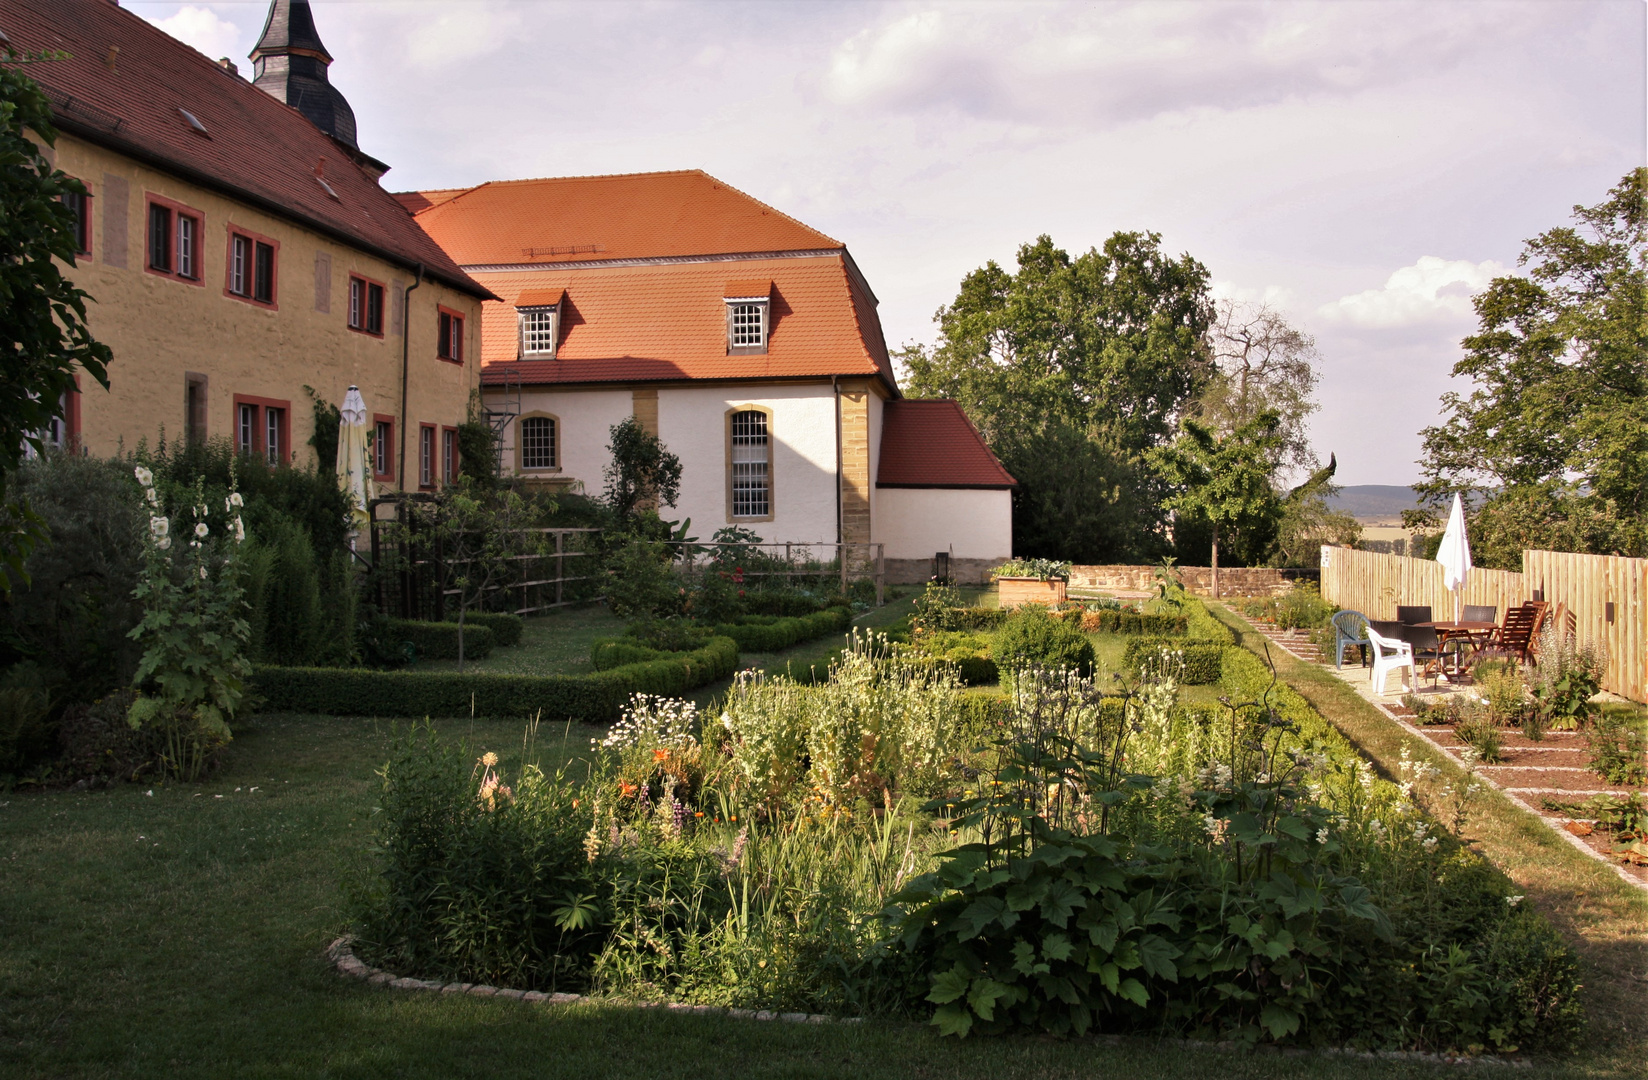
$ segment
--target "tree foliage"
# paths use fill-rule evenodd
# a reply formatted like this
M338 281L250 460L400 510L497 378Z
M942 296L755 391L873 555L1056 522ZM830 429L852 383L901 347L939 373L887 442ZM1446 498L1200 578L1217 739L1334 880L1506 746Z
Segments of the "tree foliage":
M606 500L621 519L629 520L646 507L674 506L678 497L682 471L680 459L668 450L657 436L645 430L635 417L631 416L610 428L609 450L611 461L604 471Z
M937 313L942 338L933 350L915 346L902 351L911 393L958 400L1020 485L1014 496L1014 549L1020 553L1086 561L1143 557L1163 547L1158 483L1144 456L1170 438L1177 421L1214 373L1207 335L1213 319L1208 270L1188 255L1168 257L1155 233L1117 232L1102 247L1073 258L1045 235L1018 250L1016 273L993 262L967 275L954 302Z
M1648 553L1648 245L1648 168L1631 172L1595 207L1574 207L1575 225L1553 228L1528 241L1519 261L1527 275L1496 278L1474 301L1480 329L1461 343L1465 351L1452 373L1473 380L1471 392L1443 395L1444 423L1424 430L1424 511L1406 516L1410 525L1431 525L1452 492L1491 488L1495 494L1473 510L1473 539L1494 554L1483 565L1511 565L1523 546L1636 555Z
M1273 466L1277 473L1287 469L1314 470L1319 462L1309 442L1306 420L1319 408L1313 395L1318 379L1317 367L1320 357L1314 338L1289 324L1283 314L1264 303L1220 300L1210 336L1216 370L1196 402L1201 420L1223 437L1269 411L1278 416Z
M1221 541L1243 562L1252 563L1272 546L1282 514L1282 502L1271 482L1271 465L1281 441L1279 416L1266 410L1221 439L1209 425L1187 419L1177 441L1152 453L1151 461L1174 490L1163 503L1166 508L1176 512L1184 523L1203 523L1211 532L1212 565L1217 566Z
M0 66L0 354L0 479L17 468L26 453L46 450L44 431L60 413L63 396L74 391L77 367L106 388L110 349L94 339L86 323L86 293L69 282L62 268L76 264L75 217L60 197L86 193L82 183L53 168L36 144L55 145L49 103L37 84L19 71ZM25 504L8 504L0 522L0 588L9 591L13 581L24 578L23 564L42 528ZM21 63L31 59L0 43L0 65Z

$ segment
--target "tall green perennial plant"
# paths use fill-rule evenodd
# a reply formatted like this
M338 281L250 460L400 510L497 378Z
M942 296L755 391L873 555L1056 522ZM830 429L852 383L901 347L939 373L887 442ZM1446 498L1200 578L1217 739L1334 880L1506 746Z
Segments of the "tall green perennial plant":
M188 515L192 522L181 534L172 527L184 512L166 513L149 468L139 465L133 470L151 515L145 539L146 562L134 594L145 609L142 619L129 635L145 647L133 681L139 693L127 717L133 730L154 730L165 747L162 767L166 774L187 782L198 778L214 750L231 740L230 724L242 702L251 665L247 655L249 631L238 559L246 534L242 518L243 500L232 479L221 526L213 532L201 482L197 482Z

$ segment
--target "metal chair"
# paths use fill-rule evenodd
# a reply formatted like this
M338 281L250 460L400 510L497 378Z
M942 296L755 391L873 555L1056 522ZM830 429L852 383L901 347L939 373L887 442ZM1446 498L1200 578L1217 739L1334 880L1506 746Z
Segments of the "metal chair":
M1366 633L1369 621L1362 613L1345 609L1335 614L1331 621L1336 633L1335 644L1335 662L1336 670L1342 668L1343 653L1348 648L1354 647L1358 650L1359 660L1365 664L1369 645Z
M1496 621L1497 611L1497 606L1463 605L1462 621L1469 622L1485 622L1492 623Z
M1400 672L1403 689L1410 693L1417 689L1417 680L1412 676L1416 670L1412 646L1405 641L1383 636L1371 622L1366 632L1373 651L1372 670L1370 680L1375 692L1381 696L1388 692L1385 688L1389 673L1394 670Z
M1412 625L1432 621L1431 606L1402 606L1398 605L1396 622L1406 625Z

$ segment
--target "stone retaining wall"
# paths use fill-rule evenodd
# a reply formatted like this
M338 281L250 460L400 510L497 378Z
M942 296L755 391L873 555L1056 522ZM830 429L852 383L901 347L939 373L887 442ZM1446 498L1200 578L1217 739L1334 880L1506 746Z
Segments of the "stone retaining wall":
M1288 593L1296 581L1320 582L1320 570L1315 568L1293 569L1220 567L1220 593L1225 596L1273 596ZM1113 592L1155 593L1156 588L1155 565L1079 565L1072 567L1069 584L1072 589L1094 589ZM1177 571L1191 594L1201 596L1211 596L1211 567L1178 566Z

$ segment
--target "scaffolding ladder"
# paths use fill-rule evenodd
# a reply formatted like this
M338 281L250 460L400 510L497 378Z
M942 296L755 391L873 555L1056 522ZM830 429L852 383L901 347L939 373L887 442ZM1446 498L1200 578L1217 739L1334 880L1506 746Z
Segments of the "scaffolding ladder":
M483 398L483 418L491 430L496 458L497 474L501 477L505 475L504 458L504 434L512 420L520 415L522 387L519 372L508 365L499 365L505 367L503 383L493 385L494 394L501 392L500 396L492 398Z

